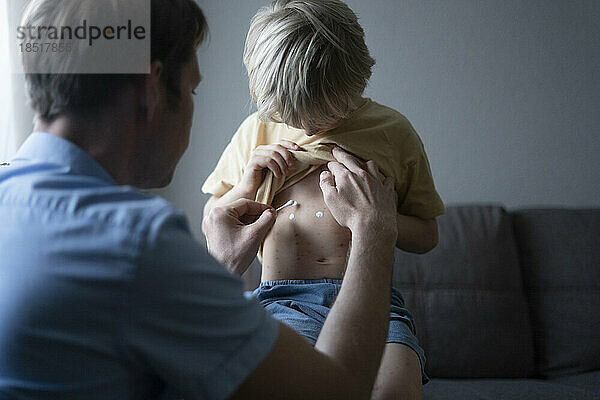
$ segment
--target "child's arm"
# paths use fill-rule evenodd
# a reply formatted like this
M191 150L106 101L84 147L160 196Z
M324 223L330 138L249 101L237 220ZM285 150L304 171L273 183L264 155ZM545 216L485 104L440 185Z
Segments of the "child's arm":
M438 242L438 228L436 218L426 220L416 217L397 214L396 217L398 234L396 243L396 247L402 250L413 253L422 254L426 253L436 247Z
M229 191L221 196L212 196L206 204L204 208L204 218L215 207L224 204L230 203L241 198L254 200L257 192L264 179L264 175L265 169L271 170L276 178L279 178L286 175L294 164L294 158L292 154L289 150L300 150L301 148L294 142L283 140L277 144L259 146L253 151L247 164L245 170L242 180Z
M213 208L220 205L230 203L241 198L245 198L250 200L254 200L256 193L257 189L247 188L240 183L234 187L228 192L221 196L213 196L209 199L205 205L204 210L203 216L206 217Z

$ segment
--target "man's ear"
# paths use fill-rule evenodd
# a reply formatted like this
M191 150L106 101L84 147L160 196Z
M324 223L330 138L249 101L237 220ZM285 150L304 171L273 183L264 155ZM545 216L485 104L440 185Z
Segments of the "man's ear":
M140 107L146 120L151 122L158 107L160 94L160 83L162 71L162 63L159 61L153 61L150 68L150 73L145 76L144 85L142 95L140 98Z

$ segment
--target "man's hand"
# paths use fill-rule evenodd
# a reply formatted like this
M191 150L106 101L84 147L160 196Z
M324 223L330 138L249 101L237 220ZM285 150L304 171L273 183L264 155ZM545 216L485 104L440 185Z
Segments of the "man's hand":
M234 397L242 399L264 398L357 399L369 399L380 366L387 332L389 326L390 292L396 235L395 202L392 179L380 182L376 165L372 162L367 163L365 171L352 156L336 148L333 153L337 161L329 164L330 172L326 170L319 181L327 207L340 225L347 227L352 231L352 243L342 287L313 347L284 324L280 324L280 334L272 351L238 389ZM282 383L278 385L264 385L269 379Z
M208 252L231 272L237 275L243 274L254 258L262 241L275 222L275 212L271 207L246 199L239 199L231 203L213 208L203 220L203 228L207 241Z
M389 233L395 239L397 235L395 196L393 178L389 177L382 183L378 177L378 169L374 161L368 161L364 170L356 159L336 146L332 153L337 161L328 163L329 171L322 171L320 178L320 184L325 203L336 220L340 225L349 228L353 234L371 232Z

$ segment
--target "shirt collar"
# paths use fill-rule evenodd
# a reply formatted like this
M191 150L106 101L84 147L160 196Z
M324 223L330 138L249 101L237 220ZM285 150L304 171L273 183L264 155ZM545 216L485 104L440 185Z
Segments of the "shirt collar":
M30 135L17 152L12 161L25 160L31 160L47 162L54 164L67 166L71 172L75 174L96 177L110 184L117 184L106 170L93 158L73 142L45 132L36 131L30 134Z

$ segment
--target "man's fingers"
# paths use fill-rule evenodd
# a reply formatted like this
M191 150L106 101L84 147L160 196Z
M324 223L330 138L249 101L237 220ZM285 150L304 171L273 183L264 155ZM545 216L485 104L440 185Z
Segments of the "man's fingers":
M367 171L372 175L376 177L378 177L379 170L376 164L373 160L369 160L368 162L367 160L366 167Z
M389 190L393 190L394 188L394 181L393 177L390 176L386 178L384 182L384 187Z
M234 201L228 204L223 205L218 208L220 208L224 210L233 212L237 217L244 215L248 212L249 204L247 203L251 202L247 199L242 198Z
M397 199L397 194L395 190L395 182L394 178L390 176L385 179L384 184L384 189L390 193L394 194L393 195L394 200L394 204L397 204L398 198Z
M332 152L332 154L337 161L342 164L351 171L357 174L362 168L358 160L357 160L350 154L346 152L339 147L335 146Z
M334 177L332 173L329 171L322 171L320 175L320 180L319 182L321 190L323 193L324 197L328 195L331 192L336 190Z
M245 215L252 215L257 216L262 214L265 210L273 208L270 206L247 199L243 198L236 200L229 204L222 206L222 208L228 209L234 212L237 217L239 218Z
M257 220L248 226L252 231L252 236L259 237L261 242L273 225L276 219L274 210L269 208L264 211Z
M349 171L344 165L338 162L329 162L327 165L328 169L335 175L339 176L344 173Z

